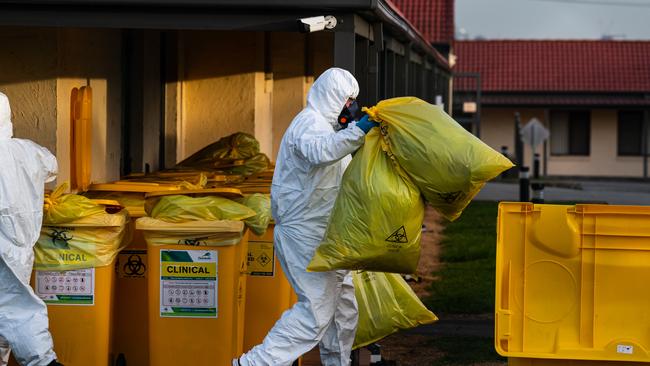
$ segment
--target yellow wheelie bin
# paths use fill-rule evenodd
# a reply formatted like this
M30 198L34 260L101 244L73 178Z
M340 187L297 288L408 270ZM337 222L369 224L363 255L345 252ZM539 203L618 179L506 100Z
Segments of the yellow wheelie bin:
M250 234L247 260L249 277L247 281L246 314L244 333L244 350L249 350L256 345L261 343L268 332L285 311L289 309L297 300L296 295L283 272L274 250L274 223L272 222L265 233L261 235ZM236 186L244 193L255 193L270 194L270 184L252 183L247 183Z
M274 224L271 224L264 235L258 236L251 233L249 237L249 246L247 260L249 276L247 280L246 299L246 313L244 331L244 350L249 350L256 345L261 343L268 332L285 311L289 309L297 300L296 295L283 272L275 253L273 244Z
M148 342L149 338L148 315L147 266L147 247L142 232L134 229L132 240L118 255L115 265L115 288L113 334L113 352L116 358L116 365L148 365L149 361ZM168 184L133 182L114 182L116 183L92 184L84 195L91 198L110 198L120 202L130 214L131 220L130 225L134 228L136 219L146 215L144 208L145 194L151 192L180 190L178 185Z
M44 224L38 241L35 247L35 257L33 283L36 294L48 304L49 328L54 340L54 346L60 362L69 366L107 366L112 364L114 358L111 353L114 282L115 273L113 269L114 259L130 234L128 230L129 214L113 201L94 201L103 205L108 212L96 214L59 225Z
M143 231L148 247L149 331L150 365L160 366L173 365L229 365L232 359L243 352L243 331L246 283L245 273L248 235L243 222L226 220L216 221L195 221L171 223L145 217L137 220L136 228ZM230 188L221 188L192 191L181 191L175 194L198 196L215 195L230 197L241 197L240 191ZM170 193L147 193L147 205L155 205L155 200Z

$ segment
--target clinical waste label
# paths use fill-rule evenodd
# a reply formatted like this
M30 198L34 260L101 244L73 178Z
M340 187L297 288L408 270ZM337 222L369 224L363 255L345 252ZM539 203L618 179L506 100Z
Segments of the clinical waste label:
M274 266L275 262L274 257L274 248L272 242L257 242L251 241L248 246L247 265L248 271L251 276L274 276Z
M55 305L84 305L89 306L94 305L95 291L95 268L84 269L68 271L35 271L35 289L36 295L42 299L45 303Z
M217 318L218 314L217 292L218 288L218 252L207 250L160 250L160 317L186 317Z

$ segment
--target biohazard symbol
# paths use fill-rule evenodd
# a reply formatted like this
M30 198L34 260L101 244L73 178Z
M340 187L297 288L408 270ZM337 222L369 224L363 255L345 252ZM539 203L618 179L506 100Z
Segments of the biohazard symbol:
M128 261L123 265L123 269L124 273L128 276L143 276L146 270L146 266L139 255L135 254L129 256Z
M266 254L267 253L263 253L259 256L258 256L257 260L262 266L266 266L271 260Z
M405 227L402 225L399 229L392 233L389 237L385 239L385 241L395 243L408 243L408 239L406 234Z
M178 241L179 246L180 245L197 246L206 245L206 243L201 240L203 238L197 238L193 239L182 239Z
M439 198L445 202L449 204L450 204L458 200L459 196L460 198L462 194L461 190L456 192L442 193L438 193Z
M52 245L57 248L65 249L69 249L69 245L68 242L73 239L73 237L68 235L68 232L65 230L57 230L53 229L51 233L49 235L52 240Z

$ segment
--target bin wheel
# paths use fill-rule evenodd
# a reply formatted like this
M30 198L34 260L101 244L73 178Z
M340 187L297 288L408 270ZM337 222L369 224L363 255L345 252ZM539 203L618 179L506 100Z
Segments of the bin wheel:
M125 356L123 353L120 353L117 358L116 363L115 361L115 366L127 366L127 364Z

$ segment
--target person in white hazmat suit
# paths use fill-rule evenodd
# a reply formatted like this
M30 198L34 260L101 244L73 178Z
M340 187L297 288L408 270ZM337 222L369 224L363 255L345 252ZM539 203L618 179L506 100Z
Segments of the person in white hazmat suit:
M261 343L234 361L233 366L289 366L302 355L319 345L322 364L326 366L350 365L350 355L356 331L358 312L351 275L347 271L317 272L307 272L306 268L324 236L330 213L336 199L343 174L351 159L350 154L362 146L367 132L378 123L368 120L367 116L337 132L338 125L337 118L357 97L359 86L352 74L342 69L332 68L323 73L314 83L307 96L307 106L293 119L282 140L276 164L271 191L273 216L275 220L274 245L282 268L298 297L298 302L279 319Z
M10 351L22 366L59 365L54 354L52 337L48 329L47 307L44 302L35 295L29 284L34 259L33 248L40 234L42 220L45 183L55 179L57 172L57 160L47 149L27 140L13 138L13 128L8 98L0 92L0 365L7 365Z

